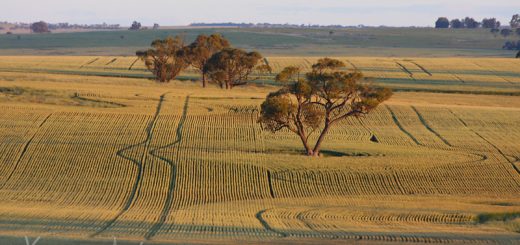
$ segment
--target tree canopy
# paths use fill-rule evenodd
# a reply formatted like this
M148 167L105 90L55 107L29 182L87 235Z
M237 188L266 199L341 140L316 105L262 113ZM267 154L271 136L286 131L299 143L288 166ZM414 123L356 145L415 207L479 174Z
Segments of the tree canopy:
M287 66L289 67L285 67L275 78L275 79L277 82L286 83L294 81L298 81L300 79L299 75L300 76L301 69L299 67L291 66Z
M450 20L449 22L448 18L444 17L439 17L435 24L435 28L449 28L450 24Z
M491 29L495 28L499 28L501 25L500 21L496 21L498 20L495 18L484 18L482 22L482 27L485 28Z
M511 20L510 23L511 28L520 28L520 15L518 14L514 14L516 15L513 15Z
M50 32L49 27L47 23L43 21L38 21L40 22L36 22L31 25L31 31L35 33L48 33Z
M344 71L345 64L339 60L324 58L312 66L312 70L306 74L304 78L300 78L296 74L299 70L293 67L285 68L276 78L285 83L283 88L268 95L266 99L261 106L261 114L258 121L264 129L274 133L281 130L286 129L298 135L308 156L319 156L322 143L331 127L349 117L359 117L368 113L375 109L378 105L387 100L392 96L391 90L384 88L377 88L371 84L364 81L363 74L357 71L349 72ZM319 136L313 148L310 144L309 137L319 130Z
M207 80L206 78L207 74L207 70L204 69L210 58L216 53L224 49L230 47L230 42L221 35L219 34L213 34L209 36L203 35L199 35L194 42L187 47L187 51L186 53L190 62L190 65L199 70L201 74L202 78L202 83L203 87L207 87Z
M189 64L186 57L186 53L184 43L180 37L169 37L163 40L159 39L152 42L151 48L145 51L139 51L135 54L142 60L143 60L148 70L152 72L155 78L160 82L168 82L177 77L181 71L188 67Z
M456 29L464 28L464 22L459 19L452 19L450 23L450 27Z
M473 18L469 17L466 17L464 20L464 24L466 28L470 28L471 29L477 28L479 27L481 23L480 23Z
M129 29L130 30L135 30L133 31L137 30L140 30L142 26L140 22L134 21Z
M217 83L222 88L229 89L246 84L250 81L256 79L251 77L254 71L261 73L270 71L271 69L259 52L247 52L243 50L234 48L226 48L212 56L204 67L204 72L207 73L212 82Z

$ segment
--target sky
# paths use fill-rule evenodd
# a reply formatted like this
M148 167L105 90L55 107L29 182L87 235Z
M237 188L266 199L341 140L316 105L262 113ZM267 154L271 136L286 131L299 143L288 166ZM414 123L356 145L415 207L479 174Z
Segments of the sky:
M144 25L152 25L158 23L163 26L179 26L197 22L227 22L312 24L329 25L327 24L356 25L361 24L373 26L385 25L390 26L432 26L438 17L458 18L470 16L478 20L488 17L495 17L504 23L508 23L512 15L520 12L520 0L495 0L491 1L473 0L295 0L144 0L137 1L132 0L2 0L0 7L0 21L19 22L32 22L43 20L52 23L65 22L79 24L107 23L128 26L134 20L140 21Z

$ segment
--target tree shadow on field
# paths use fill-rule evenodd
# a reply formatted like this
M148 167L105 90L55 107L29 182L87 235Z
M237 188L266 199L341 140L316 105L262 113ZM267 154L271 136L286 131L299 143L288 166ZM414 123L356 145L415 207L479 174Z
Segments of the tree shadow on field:
M322 150L320 153L320 157L323 158L332 158L353 157L366 157L385 156L385 155L381 153L377 153L373 152L373 153L362 151L352 150L348 149L343 151L333 150ZM271 149L266 151L268 152L266 153L275 154L291 155L298 156L307 156L306 152L302 150L290 149L279 149L277 150Z

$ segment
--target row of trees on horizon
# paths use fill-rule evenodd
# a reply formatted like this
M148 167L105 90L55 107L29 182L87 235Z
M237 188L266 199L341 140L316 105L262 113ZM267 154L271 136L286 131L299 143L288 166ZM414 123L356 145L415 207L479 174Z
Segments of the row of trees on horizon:
M502 23L495 18L485 18L480 22L476 21L474 18L468 17L461 19L454 19L450 20L446 17L439 17L435 23L435 28L450 28L457 29L466 28L473 29L477 28L496 29L502 27ZM514 14L508 26L512 29L520 28L520 14Z
M450 20L446 17L439 17L435 23L435 28L451 28L455 29L468 28L468 29L483 28L492 29L492 32L499 33L498 29L502 27L502 23L495 18L485 18L480 22L471 17L467 17L460 19L454 19ZM68 29L72 28L87 29L97 28L102 29L120 29L120 25L109 25L105 23L96 25L71 25L67 23L50 24L44 21L39 21L31 24L26 24L22 23L16 24L14 28L28 28L35 33L47 33L54 29ZM325 26L319 25L295 25L283 24L281 25L265 23L254 24L250 23L242 23L238 24L234 23L212 23L208 24L204 23L194 23L189 26L205 26L210 27L214 26L227 25L250 28L254 27L271 28L289 27L294 28L306 27L307 28L345 28L350 26L334 25L329 25ZM520 14L514 14L509 23L510 30L520 28ZM148 27L143 27L140 22L134 21L128 30L137 30L148 29ZM152 28L155 29L159 29L159 24L155 23ZM364 27L362 24L356 27ZM508 33L502 32L503 35Z

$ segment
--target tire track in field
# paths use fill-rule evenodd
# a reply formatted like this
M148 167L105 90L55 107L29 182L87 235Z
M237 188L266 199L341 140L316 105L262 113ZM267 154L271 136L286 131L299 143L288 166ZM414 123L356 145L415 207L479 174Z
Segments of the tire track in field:
M418 145L421 146L425 146L417 140L411 133L407 131L399 121L397 118L397 117L393 110L387 105L385 105L387 109L390 113L394 122L403 133L404 133Z
M354 69L354 70L361 71L359 68L358 70L358 68L354 63L349 60L346 60L346 62L350 64Z
M409 70L406 68L407 67L397 61L395 61L395 62L401 70L407 74L411 79L416 80L414 77L413 73Z
M13 168L9 174L7 178L4 182L0 188L0 190L4 188L5 186L9 181L12 177L13 175L16 171L23 157L27 151L28 148L31 144L38 132L42 127L48 120L52 115L52 113L50 113L39 125L34 132L31 137L25 144L22 150L22 151L18 157Z
M139 59L140 58L136 58L133 62L128 69L128 70L132 70L133 67Z
M425 73L431 77L432 76L434 75L430 72L423 66L414 61L411 61L409 62L415 65L419 68Z
M443 143L452 148L455 149L468 150L463 148L454 146L431 127L426 121L422 115L418 111L413 105L412 108L417 115L423 126L425 126L428 131L432 133L440 139ZM478 153L471 151L470 154L476 156L480 158L477 162L481 162L487 160L488 156L484 154ZM407 133L407 132L398 121L396 116L388 105L386 105L386 106L391 113L395 123L399 126L398 127L402 128L403 132ZM419 144L418 145L427 147L428 146L422 144L417 141L415 142ZM398 181L399 177L395 176L396 173L394 171L394 177L396 177L396 181ZM414 138L411 133L407 134L414 139ZM402 192L404 190L401 185L400 187ZM399 184L400 185L400 182L396 182Z
M485 70L488 70L490 75L493 75L499 78L512 85L517 86L519 85L507 79L500 75L500 72L496 71L494 68L488 67L484 67L481 65L475 62L473 62L473 64Z
M422 124L426 127L426 129L435 135L443 142L444 142L447 146L452 147L454 146L450 143L430 126L426 121L422 115L416 108L415 106L411 106L411 107L417 115Z
M183 139L183 134L184 124L186 120L187 116L190 96L188 95L186 98L183 109L183 112L176 131L176 138L174 142L151 150L150 149L149 154L167 163L171 169L170 181L169 186L167 197L165 201L163 209L160 215L159 219L149 230L145 236L145 240L149 240L154 236L155 236L160 229L164 224L171 210L174 197L174 190L176 181L177 171L176 163L169 159L158 154L157 155L157 151L178 145Z
M279 235L281 237L287 237L288 235L288 234L276 230L272 228L269 224L263 217L263 215L270 209L263 209L256 213L255 216L257 219L266 230Z
M122 208L119 212L114 218L110 220L97 231L89 237L94 237L100 234L105 231L113 225L125 212L129 210L132 204L138 199L139 195L139 189L141 185L142 181L143 171L143 166L147 159L149 153L149 149L153 135L154 130L161 110L163 105L166 94L162 94L160 98L159 102L156 108L156 111L152 120L148 125L146 129L147 137L145 140L137 144L131 145L120 150L116 154L120 157L127 160L131 161L137 168L138 173L135 181L132 187L130 195ZM131 157L126 156L124 153L129 150L139 147L144 145L145 148L142 153L141 157L137 160Z
M275 196L273 187L272 182L271 171L269 170L267 170L267 176L269 188L269 190L271 198L276 198Z
M112 108L115 108L126 107L128 106L124 104L111 101L102 100L96 99L92 99L85 97L79 95L79 93L74 93L74 95L70 98L75 100L82 101L96 103L108 105L113 106Z
M105 66L111 65L112 64L117 61L118 58L113 58L113 59L106 63Z
M454 112L451 110L449 110L465 127L476 135L483 140L500 153L512 166L515 171L519 174L520 174L520 169L516 166L514 161L511 161L509 157L513 157L513 158L517 159L517 158L513 156L509 156L506 154L497 146L483 136L473 129L469 127L467 123ZM520 188L520 183L519 185L517 181L517 184Z
M92 60L81 66L80 65L80 69L84 67L85 66L92 64L100 59L101 58L96 58Z

